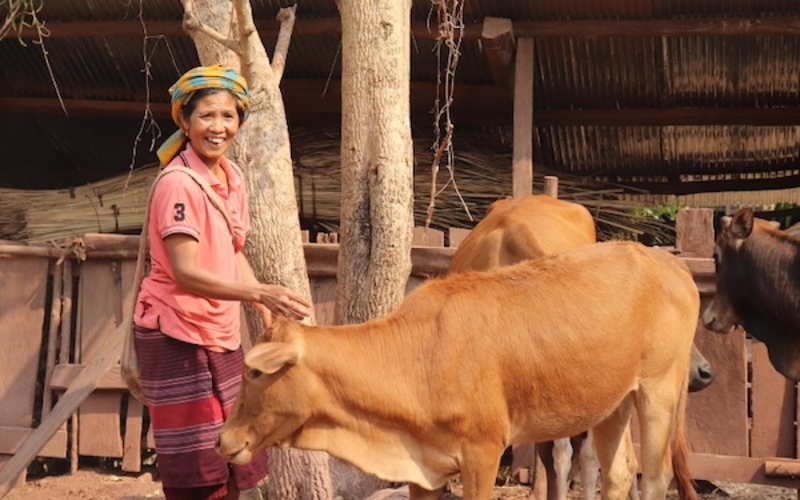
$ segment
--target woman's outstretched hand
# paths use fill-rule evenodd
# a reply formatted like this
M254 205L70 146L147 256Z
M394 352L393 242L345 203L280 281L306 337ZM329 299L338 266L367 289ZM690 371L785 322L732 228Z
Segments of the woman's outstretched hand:
M303 297L290 289L280 285L261 284L259 287L259 298L258 303L262 304L268 308L273 314L284 316L295 319L302 320L311 314L311 304Z

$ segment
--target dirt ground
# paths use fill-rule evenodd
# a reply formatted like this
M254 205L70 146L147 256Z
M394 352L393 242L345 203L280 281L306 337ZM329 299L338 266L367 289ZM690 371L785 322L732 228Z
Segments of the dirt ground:
M104 467L83 467L75 474L52 475L36 478L32 477L9 493L3 500L48 500L59 499L82 500L126 500L165 499L154 468L149 468L138 474L122 473L112 468ZM702 483L700 499L705 500L727 499L732 500L798 500L797 490L753 485L745 485L729 483L721 483L713 485ZM520 500L528 497L531 488L524 486L504 486L495 488L494 500ZM461 498L459 488L456 484L452 492L445 497L453 500ZM672 491L668 499L677 498ZM580 498L579 493L575 491L574 499Z

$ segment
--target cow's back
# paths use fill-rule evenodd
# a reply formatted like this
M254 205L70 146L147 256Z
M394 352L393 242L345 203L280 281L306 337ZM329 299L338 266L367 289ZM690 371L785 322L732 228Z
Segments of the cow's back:
M568 202L544 195L529 195L519 199L500 200L492 204L483 220L478 224L458 247L451 261L450 273L471 270L486 270L560 252L567 249L594 243L597 239L593 218L586 208L579 204Z

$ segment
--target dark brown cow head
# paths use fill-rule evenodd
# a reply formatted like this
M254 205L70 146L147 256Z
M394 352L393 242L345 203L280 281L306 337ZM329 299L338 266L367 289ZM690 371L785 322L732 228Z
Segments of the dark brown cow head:
M797 306L800 295L800 242L778 229L770 222L755 218L750 208L740 209L733 217L723 217L715 248L716 280L716 294L703 312L702 319L706 327L717 332L727 333L737 326L741 326L754 338L766 344L772 364L778 371L791 380L800 380L800 313Z

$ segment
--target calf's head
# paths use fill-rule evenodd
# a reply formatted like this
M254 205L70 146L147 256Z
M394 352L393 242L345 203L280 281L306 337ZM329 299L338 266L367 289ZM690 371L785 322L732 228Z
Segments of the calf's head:
M292 329L301 325L282 319L273 324L271 333L273 341L267 342L265 336L246 354L242 387L230 415L222 428L216 444L216 452L234 464L245 464L250 462L255 454L271 446L290 446L293 435L310 416L310 408L305 396L309 381L303 380L302 369L296 366L303 357L303 344L300 335L292 335Z
M720 232L716 240L715 254L716 276L716 294L701 315L705 327L725 334L741 324L750 335L766 344L771 363L784 376L795 381L800 380L800 332L794 296L796 263L777 265L780 256L796 255L796 240L777 230L774 224L754 218L752 209L740 209L733 217L723 217ZM776 281L781 281L784 285L776 285Z
M723 333L727 333L741 323L741 312L746 306L745 276L740 264L739 252L747 239L751 235L754 225L753 213L751 209L742 209L732 217L726 216L721 219L720 231L716 239L715 251L714 255L716 276L716 294L702 313L702 319L705 326L711 330Z

